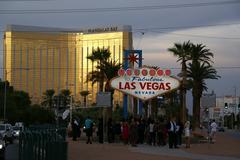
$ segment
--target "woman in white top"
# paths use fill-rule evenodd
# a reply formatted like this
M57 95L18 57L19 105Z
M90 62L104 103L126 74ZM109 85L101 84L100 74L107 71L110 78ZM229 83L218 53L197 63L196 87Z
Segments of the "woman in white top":
M214 121L216 120L213 120L210 126L211 130L210 135L210 142L213 143L213 139L215 138L215 135L217 131L217 127L218 127L216 122Z
M188 121L187 120L184 126L184 130L186 143L186 148L190 148L190 122Z

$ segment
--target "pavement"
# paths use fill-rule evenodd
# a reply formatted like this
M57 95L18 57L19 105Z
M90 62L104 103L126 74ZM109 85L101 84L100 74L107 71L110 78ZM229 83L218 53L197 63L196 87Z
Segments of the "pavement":
M132 147L129 145L125 145L121 143L115 143L107 144L109 143L100 144L95 142L92 144L86 144L83 135L81 140L75 141L68 139L68 160L240 160L240 132L230 131L231 132L217 133L216 138L216 142L213 144L205 143L191 144L191 148L185 148L183 144L179 149L169 149L168 146L161 147L155 146L143 145L139 145L136 147ZM6 160L18 160L18 143L7 145L6 154Z
M5 160L18 160L18 145L16 142L15 144L11 144L7 145L5 153Z
M204 143L192 144L191 147L186 149L183 144L179 149L169 149L168 146L163 147L159 147L146 145L139 145L136 147L132 147L128 145L124 145L120 143L108 144L109 143L101 144L96 143L92 144L86 144L84 140L76 141L72 142L69 138L69 160L80 160L78 159L87 160L122 160L126 159L137 160L240 160L240 140L231 134L227 133L222 133L218 132L216 136L216 141L214 144Z

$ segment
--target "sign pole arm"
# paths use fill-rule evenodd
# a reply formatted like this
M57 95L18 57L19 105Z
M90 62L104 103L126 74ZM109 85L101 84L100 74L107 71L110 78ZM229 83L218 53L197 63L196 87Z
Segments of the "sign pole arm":
M128 96L125 94L124 93L123 100L123 113L124 119L127 119L128 117ZM126 58L128 57L129 51L128 50L124 50L124 59L125 57L124 62L124 67L123 65L124 69L125 71L128 67L128 60Z
M142 100L138 99L138 113L141 117L142 116L142 112L143 104ZM142 51L141 49L138 53L139 59L139 63L138 67L141 68L142 66Z

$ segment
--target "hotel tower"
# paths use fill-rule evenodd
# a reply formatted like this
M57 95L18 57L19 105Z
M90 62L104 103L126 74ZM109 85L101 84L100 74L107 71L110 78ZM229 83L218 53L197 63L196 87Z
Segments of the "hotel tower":
M8 25L4 34L4 64L3 62L4 68L3 74L5 80L9 81L12 86L17 90L22 90L29 93L33 103L40 103L44 92L49 89L54 89L55 93L59 93L63 89L69 89L74 97L82 102L84 101L79 93L86 90L90 92L88 96L88 104L94 103L96 99L96 95L98 91L98 84L92 84L92 82L87 82L88 73L96 69L95 68L96 64L87 59L87 56L91 55L93 50L100 48L107 48L110 50L112 59L121 63L123 60L123 53L125 49L132 49L132 34L130 26L116 26L80 29L68 29L30 26L14 25ZM122 99L120 93L116 92L114 103L122 104Z

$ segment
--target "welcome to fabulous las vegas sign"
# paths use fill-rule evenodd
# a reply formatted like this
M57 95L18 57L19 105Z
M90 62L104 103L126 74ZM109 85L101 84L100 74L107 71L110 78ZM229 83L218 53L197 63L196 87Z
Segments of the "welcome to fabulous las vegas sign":
M111 81L111 86L116 89L126 94L128 94L145 101L153 98L158 96L176 89L180 86L180 84L179 80L171 76L171 70L167 69L166 70L160 69L154 70L156 69L150 68L142 68L134 69L130 68L126 70L122 69L121 68L118 72L118 77L113 78Z

